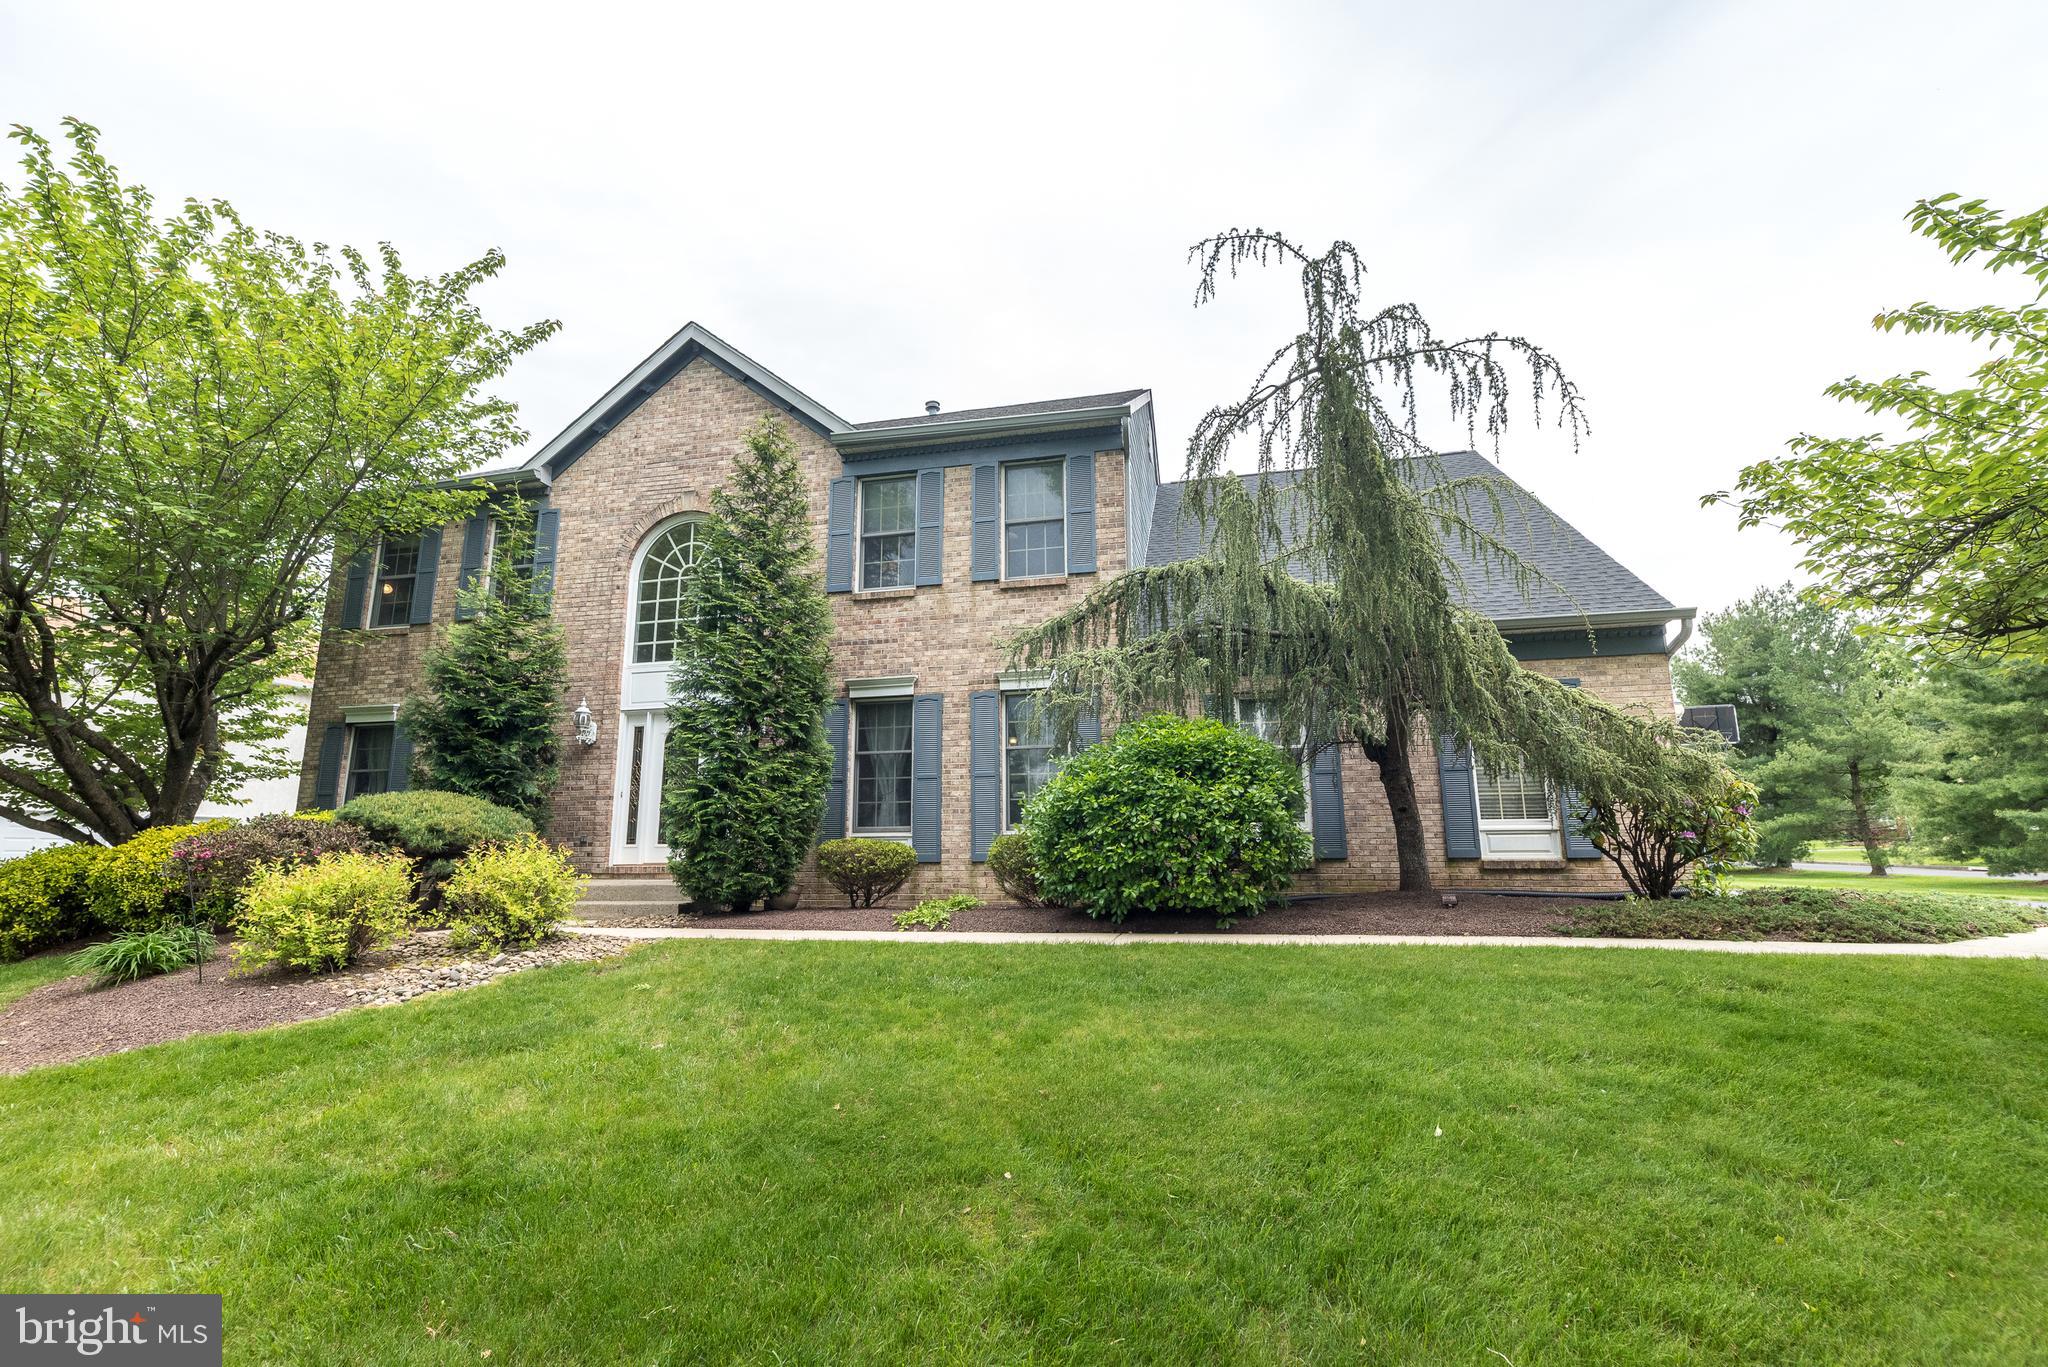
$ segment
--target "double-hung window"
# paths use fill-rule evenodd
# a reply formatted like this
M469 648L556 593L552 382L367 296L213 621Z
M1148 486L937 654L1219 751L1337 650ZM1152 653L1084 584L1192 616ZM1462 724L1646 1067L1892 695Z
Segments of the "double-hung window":
M359 724L348 727L349 756L344 801L368 794L388 791L395 729L393 723Z
M1002 470L1002 508L1004 547L1004 577L1015 579L1065 574L1066 568L1066 524L1065 463L1061 459L1003 465Z
M913 704L911 697L856 701L853 705L853 750L854 782L852 831L856 835L909 836L911 828L912 786Z
M1522 769L1494 771L1475 755L1472 771L1482 858L1562 858L1561 833L1548 784L1540 777Z
M1235 724L1259 738L1295 754L1305 749L1304 739L1298 732L1291 735L1283 734L1275 705L1264 699L1240 697L1234 700ZM1308 781L1308 766L1304 761L1300 767L1304 796L1302 826L1312 829L1313 790Z
M1063 752L1056 746L1052 723L1042 703L1043 693L1035 690L1006 692L1002 695L1004 756L1004 830L1014 830L1021 824L1023 807L1050 779Z
M916 474L864 479L859 482L860 588L866 590L906 587L913 583L916 533Z
M401 538L385 537L379 548L376 589L371 623L373 627L406 626L410 621L419 566L420 538L414 536Z

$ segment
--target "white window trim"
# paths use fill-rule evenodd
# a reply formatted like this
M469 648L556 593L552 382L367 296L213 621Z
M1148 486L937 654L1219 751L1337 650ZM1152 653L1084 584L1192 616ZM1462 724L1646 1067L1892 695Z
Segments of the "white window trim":
M409 628L411 624L411 603L409 603L405 621L377 624L378 609L382 599L381 588L385 580L382 562L382 553L389 538L380 535L373 556L366 614L366 629L391 631ZM415 569L411 577L414 596L418 593L421 565L418 545L423 539L422 534L415 534L411 539L415 540Z
M847 697L852 701L885 700L913 697L916 689L916 676L885 676L846 680Z
M1480 838L1481 862L1514 862L1535 859L1560 859L1564 857L1560 805L1555 788L1546 782L1544 786L1547 816L1543 821L1520 818L1486 818L1480 815L1482 808L1481 779L1485 772L1484 761L1475 752L1472 757L1471 774L1475 821ZM1544 851L1516 851L1490 852L1487 836L1534 835L1541 834L1549 837L1551 849Z
M912 774L912 817L915 821L916 720L914 710L914 677L906 677L849 681L849 701L846 741L846 803L845 826L848 836L853 838L890 840L907 845L912 842L913 832L910 826L899 828L860 828L857 823L858 805L858 708L862 703L913 700L910 753ZM884 686L888 691L854 693L855 684Z
M998 503L997 532L1000 580L1056 579L1067 575L1070 548L1067 538L1069 526L1067 479L1067 456L1063 454L998 463L997 469ZM1059 570L1041 575L1013 575L1009 572L1007 548L1007 531L1010 520L1007 505L1007 469L1034 465L1058 465L1061 476L1061 511L1058 519L1062 527L1062 558Z
M916 587L918 540L921 530L918 524L919 472L911 471L857 477L855 481L855 498L853 514L853 550L855 591L886 593ZM912 492L912 553L908 582L888 586L869 585L865 582L863 546L866 534L863 529L863 510L866 488L872 482L908 479Z
M701 524L705 519L703 513L691 512L664 518L647 530L636 549L628 567L627 600L623 638L623 662L628 673L636 669L668 671L673 660L641 662L636 661L639 619L642 606L640 580L648 556L655 545L673 528L686 524Z
M398 709L397 703L384 703L343 707L340 718L345 725L366 725L397 721Z

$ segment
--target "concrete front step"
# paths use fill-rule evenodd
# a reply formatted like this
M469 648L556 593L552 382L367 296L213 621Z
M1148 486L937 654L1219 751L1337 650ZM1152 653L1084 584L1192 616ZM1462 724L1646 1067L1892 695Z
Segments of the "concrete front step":
M680 891L671 879L611 878L597 878L588 884L581 900L585 904L603 903L607 904L658 901L673 903L681 900Z

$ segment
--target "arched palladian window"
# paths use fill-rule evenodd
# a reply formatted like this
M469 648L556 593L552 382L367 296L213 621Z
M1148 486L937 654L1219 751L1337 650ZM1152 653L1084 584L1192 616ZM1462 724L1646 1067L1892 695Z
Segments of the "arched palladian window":
M636 665L671 661L682 613L685 582L704 544L696 522L679 522L656 535L643 554L637 576L635 596L633 661Z

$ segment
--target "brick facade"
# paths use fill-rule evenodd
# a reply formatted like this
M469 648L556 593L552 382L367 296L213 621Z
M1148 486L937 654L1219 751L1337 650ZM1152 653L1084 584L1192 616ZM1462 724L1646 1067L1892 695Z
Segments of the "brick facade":
M658 873L660 865L614 865L610 857L620 738L620 703L634 556L655 528L672 517L705 512L710 492L726 479L748 429L765 414L783 417L799 451L823 564L829 481L852 471L828 437L793 419L726 369L699 358L684 365L562 470L547 494L560 519L554 609L567 634L572 682L558 709L565 753L550 831L590 873ZM1007 635L1072 602L1131 561L1124 450L1096 451L1096 572L1021 583L971 581L972 453L945 467L943 583L937 587L833 594L835 681L914 674L916 693L943 695L941 860L919 866L906 896L948 891L996 892L985 866L971 860L969 694L996 688ZM340 631L341 575L329 598L315 679L300 805L313 806L322 734L351 707L397 703L417 684L424 652L452 618L462 535L459 526L444 532L431 625L368 631ZM1353 749L1342 757L1349 859L1321 862L1302 882L1317 890L1366 890L1393 886L1397 879L1390 818L1372 766ZM1673 707L1668 659L1657 654L1543 661L1531 666L1555 677L1575 677L1598 696L1668 715ZM1435 767L1423 764L1421 796L1442 882L1452 885L1619 887L1606 861L1574 861L1554 868L1483 871L1474 862L1445 866ZM584 698L600 725L596 745L575 743L570 712ZM808 895L820 892L808 867L798 884Z

